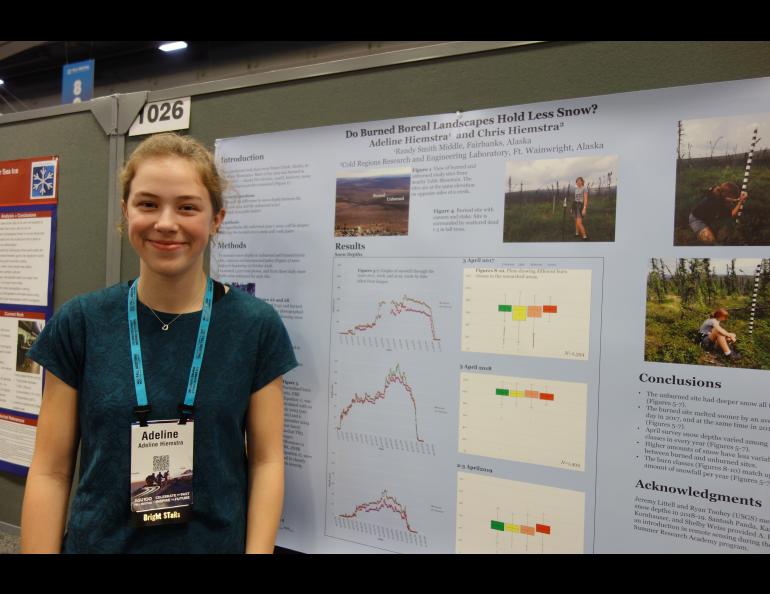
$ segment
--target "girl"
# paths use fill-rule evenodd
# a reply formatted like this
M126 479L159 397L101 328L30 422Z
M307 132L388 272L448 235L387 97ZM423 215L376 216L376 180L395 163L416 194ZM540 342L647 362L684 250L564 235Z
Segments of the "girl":
M588 203L588 193L587 188L584 188L585 183L582 177L576 178L576 186L572 208L573 215L575 219L575 237L582 237L582 241L588 241L588 235L583 223L583 219L586 215Z
M712 245L716 242L715 229L721 221L737 217L749 194L742 192L736 184L730 182L726 182L716 186L709 188L705 196L692 210L689 215L689 226L702 244Z
M286 330L274 309L263 301L208 279L203 267L204 250L225 219L222 197L224 180L219 176L212 155L197 141L170 133L147 138L133 153L122 172L122 207L130 243L140 258L140 278L70 300L47 324L29 355L47 369L35 450L28 476L22 512L21 552L188 553L273 552L283 499L283 408L282 375L297 365ZM186 449L193 467L155 488L130 486L137 472L138 446L144 440L153 445L151 471L167 470L169 447ZM178 505L167 513L137 513L131 509L138 491L150 497L152 490ZM68 530L64 533L68 500L78 444L81 448L79 485L72 504ZM192 489L191 502L178 494ZM164 441L152 440L159 435L169 438Z
M701 348L712 351L718 348L725 357L734 360L740 359L741 355L729 347L737 341L737 334L729 332L720 325L728 319L729 315L727 310L723 308L719 308L711 314L711 317L704 322L699 329L699 333L701 340Z

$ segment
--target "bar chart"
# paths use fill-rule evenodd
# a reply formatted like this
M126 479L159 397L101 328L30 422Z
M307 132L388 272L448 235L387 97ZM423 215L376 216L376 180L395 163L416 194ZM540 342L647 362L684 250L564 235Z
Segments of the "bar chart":
M591 269L552 268L529 266L518 266L506 268L465 268L463 278L462 351L524 356L547 357L576 360L587 360L589 356L589 341L591 294Z
M473 373L461 373L460 386L459 451L463 453L578 471L585 470L587 403L587 385L582 383Z
M584 516L585 494L581 492L503 479L466 472L458 472L456 547L456 553L496 554L517 553L540 554L559 554L582 553L584 549Z

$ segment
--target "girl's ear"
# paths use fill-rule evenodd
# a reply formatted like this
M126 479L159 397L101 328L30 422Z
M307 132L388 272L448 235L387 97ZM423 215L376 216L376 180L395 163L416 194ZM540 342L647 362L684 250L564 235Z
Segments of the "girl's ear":
M212 224L211 235L218 233L220 227L225 217L226 212L223 207L213 218Z

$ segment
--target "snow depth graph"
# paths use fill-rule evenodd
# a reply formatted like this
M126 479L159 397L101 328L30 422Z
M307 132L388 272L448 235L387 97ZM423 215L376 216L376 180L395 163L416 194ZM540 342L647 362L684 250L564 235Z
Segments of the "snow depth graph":
M457 323L462 273L456 259L426 258L337 258L333 265L333 308L330 342L327 449L326 535L393 552L451 552L455 527L446 519L454 507L456 401L459 377L456 372L446 374L449 353L460 353Z
M449 272L451 265L436 259L338 258L334 265L334 287L332 344L403 351L441 352L449 329L439 321L444 313L452 308L446 296L438 289Z
M515 267L465 268L463 286L462 351L581 360L587 360L589 355L589 341L591 294L591 270L528 266Z
M584 517L585 493L463 472L458 472L457 491L456 553L552 553L567 554L584 553Z
M587 385L581 383L470 373L461 373L460 389L459 452L463 453L580 471L585 469Z
M445 432L446 402L439 397L436 386L441 386L430 371L429 354L415 353L400 357L395 354L378 354L374 357L362 357L354 352L338 353L332 358L330 397L330 434L354 447L368 446L379 449L390 449L432 456L436 455L435 439L438 433Z
M429 460L424 456L406 461L402 455L391 451L380 452L356 451L347 444L331 455L327 484L326 535L389 551L409 553L426 552L444 552L448 538L451 543L451 532L446 520L452 508L452 492L445 489L432 475L432 470L416 460Z

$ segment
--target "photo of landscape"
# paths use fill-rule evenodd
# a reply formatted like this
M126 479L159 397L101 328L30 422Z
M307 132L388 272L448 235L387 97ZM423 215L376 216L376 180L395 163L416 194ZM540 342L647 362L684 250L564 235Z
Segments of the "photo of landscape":
M770 139L770 113L679 121L677 132L677 150L674 246L730 245L770 246L770 149L767 144ZM739 197L745 185L746 201L740 202ZM732 191L721 191L716 188L732 189Z
M769 315L770 281L770 259L746 258L722 259L698 258L652 258L649 262L647 286L645 349L645 361L758 369L770 369L770 319ZM708 339L705 333L714 326L713 319L718 319L723 341Z
M338 174L336 186L335 236L402 236L408 234L411 172L411 168L384 168L350 172L342 172Z
M583 241L583 234L576 229L574 209L578 208L588 241L611 242L615 240L615 224L618 181L618 157L613 155L600 155L588 157L526 161L510 161L506 163L505 182L503 242L562 242ZM580 194L588 193L587 206L575 205L576 183L577 178L582 178L583 188Z

